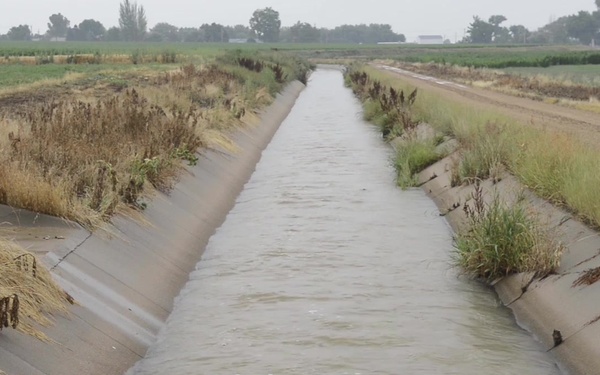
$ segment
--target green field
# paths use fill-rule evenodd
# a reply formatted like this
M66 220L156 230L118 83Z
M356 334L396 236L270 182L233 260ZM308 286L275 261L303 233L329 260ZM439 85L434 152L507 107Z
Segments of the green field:
M600 65L564 65L560 66L554 66L546 68L511 68L503 69L503 71L512 74L530 77L541 76L549 77L561 81L570 81L577 84L582 84L588 86L593 86L600 87Z

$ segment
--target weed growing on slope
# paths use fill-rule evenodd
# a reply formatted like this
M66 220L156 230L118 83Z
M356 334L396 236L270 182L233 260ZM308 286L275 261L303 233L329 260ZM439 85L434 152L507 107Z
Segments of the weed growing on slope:
M403 140L401 144L397 147L397 151L394 165L397 172L397 184L404 189L418 185L417 174L440 159L440 155L436 151L436 146L433 140L429 141L425 141L419 140L410 136L407 140Z
M465 204L464 209L468 220L467 227L456 236L455 243L458 264L471 276L491 282L496 279L515 273L526 272L534 272L538 277L542 277L554 271L558 266L563 247L548 232L544 230L534 217L526 210L521 201L514 205L509 206L500 201L499 196L494 196L489 203L485 202L482 189L478 180L472 195L472 205Z

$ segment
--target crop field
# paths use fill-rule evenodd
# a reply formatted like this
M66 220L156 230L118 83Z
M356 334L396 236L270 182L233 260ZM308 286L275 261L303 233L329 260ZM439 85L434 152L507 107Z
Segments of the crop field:
M578 84L600 87L600 65L561 65L544 68L511 68L503 69L503 71L510 74L528 77L546 77L560 81L569 81L573 83Z

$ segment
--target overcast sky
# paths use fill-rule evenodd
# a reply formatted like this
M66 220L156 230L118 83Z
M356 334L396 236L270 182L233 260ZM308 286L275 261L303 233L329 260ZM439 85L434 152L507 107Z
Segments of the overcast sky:
M378 23L389 23L397 33L404 33L409 41L413 41L419 34L440 34L453 41L457 37L461 39L474 14L486 19L492 14L502 14L508 18L507 25L522 24L531 29L535 29L547 23L551 19L585 10L595 10L594 0L359 0L196 0L137 0L145 7L150 27L159 22L166 22L179 26L197 27L204 23L216 22L228 25L241 24L247 25L254 10L270 6L279 12L283 26L290 26L299 20L321 27L334 27L341 24ZM118 7L121 0L0 0L0 33L6 33L10 27L20 24L32 25L34 33L46 31L48 18L51 14L60 12L70 20L72 25L77 24L87 18L93 18L103 23L107 27L118 25Z

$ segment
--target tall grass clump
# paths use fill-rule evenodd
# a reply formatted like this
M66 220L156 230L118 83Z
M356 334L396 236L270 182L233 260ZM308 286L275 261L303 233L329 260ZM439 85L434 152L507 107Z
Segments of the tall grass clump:
M496 195L489 203L485 203L482 189L477 181L472 198L472 206L466 205L464 209L468 220L467 227L458 233L455 239L455 244L457 261L467 274L489 282L511 274L525 272L534 272L538 277L542 277L554 271L558 267L562 248L531 214L526 210L521 202L511 206L505 205Z
M509 163L513 152L515 152L514 146L509 140L512 134L506 126L495 123L487 123L481 127L475 129L469 133L463 135L461 141L462 146L461 155L461 159L458 165L458 175L461 181L472 182L477 179L485 179L489 178L498 179L501 173Z
M436 146L434 140L419 140L410 136L407 140L403 140L400 145L397 146L397 150L394 165L397 172L397 184L404 189L418 185L417 174L440 159L440 156L436 150Z

